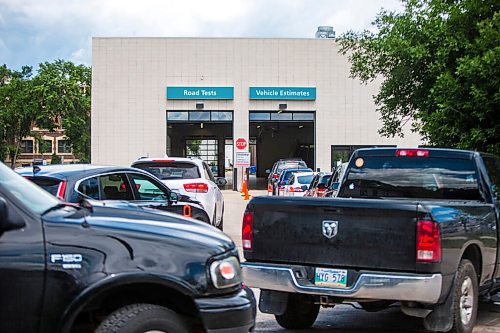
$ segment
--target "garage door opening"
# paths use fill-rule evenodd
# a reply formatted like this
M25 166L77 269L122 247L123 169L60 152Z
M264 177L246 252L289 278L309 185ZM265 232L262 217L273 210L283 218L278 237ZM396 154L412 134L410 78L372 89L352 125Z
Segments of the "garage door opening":
M217 177L225 177L228 182L227 186L230 187L232 179L232 155L228 156L226 145L227 140L231 140L233 135L233 114L229 111L169 111L167 115L167 155L174 157L195 157L203 159L211 168L213 174Z
M255 160L256 174L255 186L261 189L265 189L267 185L265 179L267 178L266 169L271 169L275 161L281 158L300 158L306 162L308 166L314 170L315 166L315 116L314 112L263 112L251 111L249 115L250 121L249 127L250 139L255 141L255 147L252 151L253 162Z

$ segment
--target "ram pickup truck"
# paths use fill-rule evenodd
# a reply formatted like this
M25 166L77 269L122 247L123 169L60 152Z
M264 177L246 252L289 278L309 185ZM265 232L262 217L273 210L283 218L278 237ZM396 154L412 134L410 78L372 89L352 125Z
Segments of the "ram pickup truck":
M247 333L253 331L256 307L252 291L242 285L238 254L234 244L226 235L206 223L174 214L151 209L115 208L92 206L81 207L61 201L0 163L0 332L24 333L37 332L95 332L99 333L190 332L234 332Z
M488 297L500 289L499 215L500 209L500 158L490 155L467 151L444 149L394 149L362 149L354 152L342 181L337 198L302 198L256 197L249 202L243 218L242 239L246 262L242 264L244 280L247 285L261 289L259 308L262 312L274 314L279 324L286 328L308 328L315 322L320 306L332 307L343 302L358 302L366 311L376 311L397 302L405 314L422 318L425 328L432 331L470 333L476 320L479 297Z

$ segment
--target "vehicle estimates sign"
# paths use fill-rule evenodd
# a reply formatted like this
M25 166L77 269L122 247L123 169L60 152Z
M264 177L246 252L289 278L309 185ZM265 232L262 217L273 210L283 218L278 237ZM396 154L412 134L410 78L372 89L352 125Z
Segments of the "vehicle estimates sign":
M174 87L167 87L167 99L211 99L228 100L232 100L234 96L234 87L184 87L176 86Z
M276 100L316 100L316 87L250 87L249 96L251 100L259 99Z
M236 152L236 161L235 166L238 167L249 167L250 165L250 157L251 153L249 152Z

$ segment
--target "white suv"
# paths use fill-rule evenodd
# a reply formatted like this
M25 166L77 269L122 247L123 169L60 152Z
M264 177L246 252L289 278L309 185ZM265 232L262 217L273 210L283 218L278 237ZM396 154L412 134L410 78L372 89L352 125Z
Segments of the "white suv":
M201 203L210 218L210 223L223 231L223 220L224 202L222 193L218 187L227 184L226 178L220 177L214 177L209 166L202 159L192 158L167 157L163 158L142 158L134 162L132 166L146 171L157 177L173 191L188 196Z

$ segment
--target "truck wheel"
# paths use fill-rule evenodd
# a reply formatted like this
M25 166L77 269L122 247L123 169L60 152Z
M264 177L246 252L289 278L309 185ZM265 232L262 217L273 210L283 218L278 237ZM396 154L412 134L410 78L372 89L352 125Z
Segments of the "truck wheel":
M314 303L314 297L307 295L293 294L289 294L285 311L282 315L275 315L275 318L279 325L287 329L303 329L310 328L314 323L318 315L320 306Z
M478 303L478 282L475 269L470 260L462 259L458 268L454 289L452 290L455 294L455 297L453 307L453 326L450 332L455 333L471 333L475 324L477 315Z
M170 333L188 333L189 329L187 325L178 314L162 306L151 304L133 304L121 308L113 312L101 323L95 332L98 333L142 333L150 331Z

